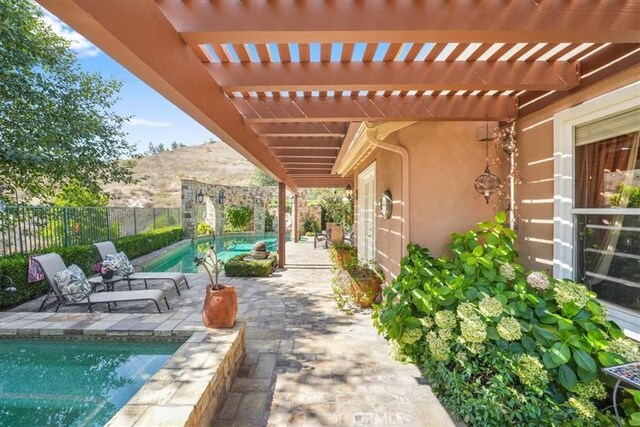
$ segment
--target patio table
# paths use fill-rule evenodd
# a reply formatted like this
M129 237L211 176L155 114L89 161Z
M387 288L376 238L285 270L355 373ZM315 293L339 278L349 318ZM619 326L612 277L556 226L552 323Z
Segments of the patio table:
M622 426L619 415L617 404L617 392L621 383L624 383L634 388L640 389L640 361L636 361L630 363L608 367L602 369L603 373L617 379L614 389L612 397L615 415L619 426Z

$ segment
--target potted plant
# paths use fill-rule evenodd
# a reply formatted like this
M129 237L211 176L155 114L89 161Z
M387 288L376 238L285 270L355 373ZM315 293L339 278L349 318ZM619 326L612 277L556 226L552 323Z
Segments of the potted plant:
M93 272L101 275L103 279L107 280L112 279L115 273L115 269L113 264L114 263L108 260L96 263L93 267Z
M209 275L210 283L207 285L202 314L204 325L210 328L230 328L234 326L238 309L238 304L236 291L234 287L227 285L219 284L218 279L222 262L218 260L214 245L212 245L204 258L195 258L196 265L203 266ZM214 274L212 276L212 269Z
M337 242L332 245L330 249L331 258L336 265L341 268L346 270L347 265L353 261L356 257L356 248L352 245L340 242Z
M365 308L370 307L378 296L380 292L383 279L382 272L369 263L360 261L347 264L346 270L349 276L349 290L354 302L358 307Z

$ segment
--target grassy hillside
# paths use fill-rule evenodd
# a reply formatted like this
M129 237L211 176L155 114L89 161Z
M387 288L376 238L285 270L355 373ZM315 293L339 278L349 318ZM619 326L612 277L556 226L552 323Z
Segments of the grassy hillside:
M173 151L168 151L155 155L144 157L135 161L134 171L136 177L149 176L137 185L112 184L105 186L105 190L111 197L110 206L147 207L180 207L180 179L195 179L209 183L231 185L249 185L254 166L235 151L223 143L218 143L181 147Z

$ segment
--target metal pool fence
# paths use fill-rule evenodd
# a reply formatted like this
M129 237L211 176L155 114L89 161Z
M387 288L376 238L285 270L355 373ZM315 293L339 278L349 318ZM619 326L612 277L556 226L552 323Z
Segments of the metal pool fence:
M0 256L22 253L27 253L54 246L72 246L134 235L159 228L181 224L181 208L126 208L104 207L47 207L25 206L6 206L0 213Z

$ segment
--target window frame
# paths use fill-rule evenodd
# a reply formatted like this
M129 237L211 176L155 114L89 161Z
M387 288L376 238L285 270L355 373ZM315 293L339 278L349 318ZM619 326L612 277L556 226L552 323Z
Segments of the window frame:
M633 214L640 215L640 209L636 208L611 209L607 208L574 208L574 175L575 171L574 156L575 147L574 140L575 127L640 106L640 82L637 82L556 114L553 119L554 159L553 261L553 277L557 279L565 278L575 280L576 253L575 249L577 238L574 223L574 214ZM640 337L639 313L607 302L600 301L610 309L611 317L623 326L631 336Z

